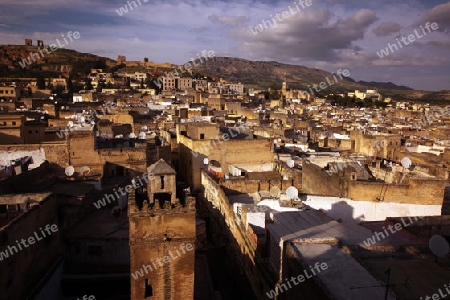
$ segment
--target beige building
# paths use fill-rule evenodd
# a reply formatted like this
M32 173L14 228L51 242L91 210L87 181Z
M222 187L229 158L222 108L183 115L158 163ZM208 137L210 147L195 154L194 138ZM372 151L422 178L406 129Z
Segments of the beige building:
M0 86L0 98L16 98L20 97L20 92L19 88L15 87L10 87Z
M162 90L166 91L168 90L172 90L176 88L176 79L173 77L164 76L163 78L162 76Z
M176 81L176 85L177 89L182 90L189 88L192 88L193 84L193 82L192 78L177 78Z
M0 115L0 144L24 144L24 130L25 116L21 115Z

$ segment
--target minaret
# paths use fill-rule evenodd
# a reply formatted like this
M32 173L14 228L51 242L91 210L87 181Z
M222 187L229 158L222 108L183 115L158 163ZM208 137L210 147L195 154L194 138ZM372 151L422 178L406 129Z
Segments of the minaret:
M129 230L131 285L131 300L150 299L154 300L185 299L192 300L194 296L194 280L196 223L195 197L188 197L183 202L176 198L176 172L168 163L161 159L147 168L148 182L147 186L148 194L142 189L136 189L135 193L131 193L128 200L128 214L130 226Z
M287 81L286 76L282 84L282 95L286 97L287 91Z

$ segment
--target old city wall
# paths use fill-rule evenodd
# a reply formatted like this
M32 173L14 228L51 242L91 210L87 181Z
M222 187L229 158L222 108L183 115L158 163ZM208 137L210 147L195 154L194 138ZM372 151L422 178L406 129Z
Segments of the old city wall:
M35 206L15 219L0 231L0 251L4 251L9 246L16 246L18 253L12 250L14 254L0 261L0 287L2 299L26 299L26 292L32 290L54 263L61 251L60 246L60 231L55 232L50 235L44 240L37 241L36 238L34 244L20 250L17 245L16 240L27 239L33 236L35 232L41 234L39 228L43 228L47 225L58 224L57 213L57 203L56 198L49 193L45 200L41 201L40 204ZM33 198L32 193L29 198Z
M302 182L302 192L309 194L315 195L332 196L343 196L343 191L341 188L341 181L338 173L335 173L330 176L319 166L309 162L309 161L304 159L302 167L303 167Z
M356 200L374 201L378 198L385 202L407 203L411 204L434 205L442 205L444 196L445 181L437 179L436 180L410 179L408 184L388 184L377 182L353 181L348 181L348 195L345 197Z
M251 241L242 222L238 219L234 213L233 208L230 204L225 193L218 183L206 173L202 171L202 184L204 188L204 199L200 200L200 209L215 221L210 222L210 228L215 232L227 232L230 243L227 248L228 254L236 259L242 270L246 275L252 286L253 291L262 299L265 291L266 293L274 280L267 273L266 266L262 266L258 259L255 256L256 248Z

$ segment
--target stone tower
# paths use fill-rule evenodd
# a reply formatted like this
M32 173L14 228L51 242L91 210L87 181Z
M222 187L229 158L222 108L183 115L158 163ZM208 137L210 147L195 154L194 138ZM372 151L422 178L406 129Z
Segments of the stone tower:
M189 196L183 201L179 201L176 197L176 173L172 167L162 159L147 168L148 179L147 194L144 189L136 189L136 193L130 193L128 204L128 215L130 223L129 241L130 245L131 300L150 299L158 300L185 299L192 300L194 296L194 280L196 223L195 218L195 198Z
M122 55L118 55L117 64L125 63L126 61L126 56Z

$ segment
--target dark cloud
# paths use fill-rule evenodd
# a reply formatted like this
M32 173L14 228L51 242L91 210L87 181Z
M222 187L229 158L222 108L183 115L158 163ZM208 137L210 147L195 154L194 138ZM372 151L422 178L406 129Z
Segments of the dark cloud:
M446 32L450 32L450 2L447 3L438 5L432 8L426 15L423 19L421 23L418 24L422 25L426 22L435 22L439 25L438 31Z
M373 11L362 9L346 19L339 19L329 10L324 8L314 11L310 11L306 12L300 16L293 16L281 22L275 27L268 28L258 34L254 34L250 29L232 31L231 36L242 41L240 49L250 54L277 60L288 61L311 60L331 60L336 59L336 50L342 50L359 51L359 48L354 48L353 42L364 38L365 33L370 25L378 19Z
M396 33L400 31L401 27L398 23L394 22L384 22L372 30L373 33L377 36L388 36L394 33Z

